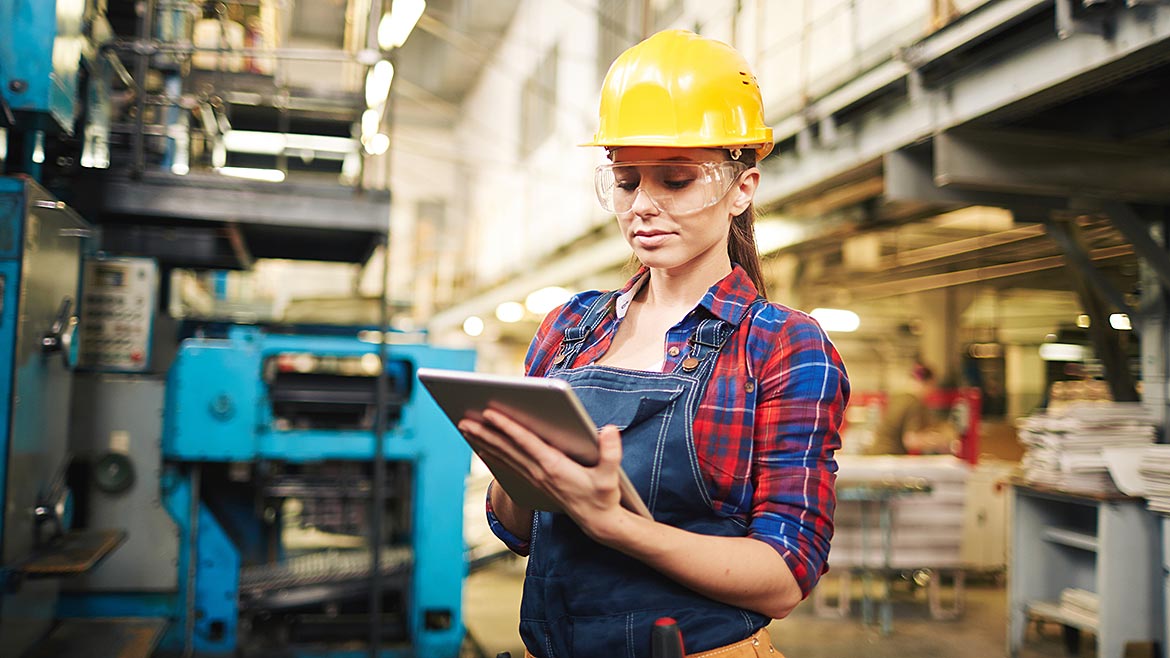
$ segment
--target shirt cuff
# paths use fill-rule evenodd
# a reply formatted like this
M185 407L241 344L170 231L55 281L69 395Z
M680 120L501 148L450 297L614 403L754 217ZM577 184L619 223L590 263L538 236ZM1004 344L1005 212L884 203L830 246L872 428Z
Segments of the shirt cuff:
M528 556L530 549L530 542L522 540L506 529L494 512L491 497L492 487L496 484L494 480L488 485L485 504L487 521L492 532L499 539L512 551L522 556Z
M807 598L823 574L827 570L824 564L814 566L796 551L787 546L777 538L757 533L749 533L749 537L759 540L771 546L782 558L790 570L802 593L802 599Z

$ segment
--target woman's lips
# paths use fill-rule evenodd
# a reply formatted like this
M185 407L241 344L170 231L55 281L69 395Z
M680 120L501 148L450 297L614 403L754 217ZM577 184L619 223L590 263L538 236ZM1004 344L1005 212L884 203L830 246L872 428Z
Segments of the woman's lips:
M645 248L653 248L661 246L666 243L671 234L666 232L652 231L639 231L634 233L634 241L636 245Z

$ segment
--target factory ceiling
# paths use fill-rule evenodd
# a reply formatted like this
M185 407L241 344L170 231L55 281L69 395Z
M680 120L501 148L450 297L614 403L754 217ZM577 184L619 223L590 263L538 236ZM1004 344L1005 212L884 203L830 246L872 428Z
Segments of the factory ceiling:
M463 0L431 0L407 42L395 54L398 72L395 120L405 122L449 122L455 118L456 109L480 75L482 68L496 48L519 4L519 0L499 0L488 3Z

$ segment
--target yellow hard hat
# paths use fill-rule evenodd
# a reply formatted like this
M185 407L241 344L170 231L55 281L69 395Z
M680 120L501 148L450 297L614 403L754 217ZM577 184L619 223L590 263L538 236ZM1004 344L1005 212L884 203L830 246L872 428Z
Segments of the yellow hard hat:
M599 126L592 141L582 146L620 147L625 146L704 147L755 149L758 159L765 157L774 146L771 128L765 124L760 88L745 59L732 47L720 41L703 37L686 30L666 30L658 33L623 52L610 67L601 90Z

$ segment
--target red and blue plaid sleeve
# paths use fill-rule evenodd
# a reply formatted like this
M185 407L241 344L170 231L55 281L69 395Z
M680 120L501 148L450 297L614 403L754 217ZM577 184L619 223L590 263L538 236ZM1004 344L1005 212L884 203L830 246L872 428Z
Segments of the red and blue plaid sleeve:
M805 314L772 305L782 313L763 313L753 321L753 336L768 336L774 341L770 346L748 344L751 352L767 349L768 357L759 375L761 390L755 416L755 434L752 459L753 495L749 535L773 546L785 560L806 597L826 570L836 502L835 490L836 464L833 453L840 448L839 431L850 391L847 376L839 354L819 325Z
M487 520L491 531L512 551L522 556L528 556L530 549L530 542L521 539L507 529L499 520L494 511L491 499L492 488L496 485L494 480L488 485L485 504Z

